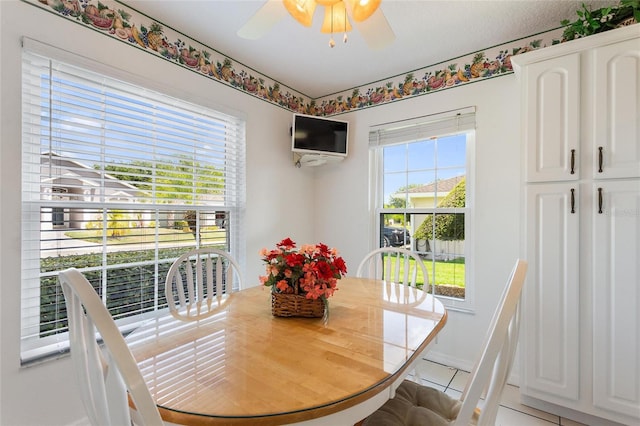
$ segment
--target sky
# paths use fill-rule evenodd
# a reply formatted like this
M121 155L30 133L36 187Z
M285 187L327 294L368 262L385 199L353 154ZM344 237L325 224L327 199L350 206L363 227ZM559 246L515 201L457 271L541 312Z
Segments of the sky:
M391 195L395 193L401 188L410 185L425 185L440 180L466 174L466 133L398 145L389 146L384 148L384 203L388 203Z

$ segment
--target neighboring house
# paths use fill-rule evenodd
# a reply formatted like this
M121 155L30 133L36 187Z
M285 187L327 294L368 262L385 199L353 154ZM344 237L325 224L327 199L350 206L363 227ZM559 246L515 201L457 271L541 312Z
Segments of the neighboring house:
M41 176L50 176L42 180L41 193L57 204L62 201L104 202L133 203L140 196L140 190L134 186L79 162L51 152L41 153ZM48 209L43 209L41 216L41 223L42 229L84 229L89 221L102 220L101 214L81 209L70 209L63 206L53 206ZM104 194L96 192L100 187L100 181L106 182L102 185L107 189Z
M69 208L75 202L112 203L119 206L124 203L134 204L143 199L149 199L151 195L131 184L122 181L115 177L80 162L52 152L47 152L40 155L41 176L49 176L41 181L40 193L45 197L53 202L51 207L42 209L41 216L41 230L62 229L86 229L89 223L103 220L102 212L94 209L78 208ZM155 213L149 209L143 210L131 206L136 211L130 213L131 226L147 226L155 220ZM163 211L158 217L160 227L174 227L176 221L180 221L188 219L181 213L176 215L173 211ZM225 226L226 214L223 210L211 215L201 215L201 226L211 226L216 225L221 228ZM203 194L200 198L218 202L222 196L218 194ZM105 194L98 192L101 187L105 188Z
M457 176L451 178L439 180L425 185L411 188L407 191L408 193L407 208L432 208L437 206L438 202L448 195L449 193L465 176ZM417 220L416 223L421 223L423 220Z
M412 187L407 190L407 208L433 208L437 207L441 200L445 199L451 191L466 176L462 175L446 179L438 180L434 182L420 186ZM414 241L414 248L421 252L436 253L435 258L443 260L449 260L464 256L464 241L441 241L425 240L417 238ZM414 214L411 226L411 236L415 235L415 231L423 222L427 216L426 214ZM426 257L431 259L431 253Z

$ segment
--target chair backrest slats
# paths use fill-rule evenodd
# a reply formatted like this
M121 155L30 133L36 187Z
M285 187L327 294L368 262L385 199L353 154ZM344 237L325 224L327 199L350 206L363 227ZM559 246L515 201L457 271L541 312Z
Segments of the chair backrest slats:
M176 274L174 280L171 285L175 285L175 289L179 302L180 305L184 305L186 302L187 298L185 295L185 286L181 274Z
M367 254L358 267L356 274L359 277L364 277L381 279L387 282L401 283L413 287L417 286L421 273L423 278L424 292L429 292L429 279L427 270L423 260L418 253L399 247L385 247L376 249Z
M199 309L204 298L204 293L205 287L204 287L203 264L203 259L199 256L195 256L195 269L196 275L195 279L194 292L195 302ZM191 303L194 303L193 298ZM199 315L200 310L198 310Z
M185 267L185 271L186 289L187 291L188 303L185 299L185 303L190 305L194 302L195 296L194 292L195 288L193 274L193 270L191 262L186 262ZM196 259L196 265L198 262Z
M236 289L241 289L243 285L239 265L227 252L212 248L192 249L174 261L167 274L165 286L165 293L170 311L177 318L184 320L196 320L212 314L226 299L226 295ZM186 283L176 289L173 284Z
M217 294L217 287L219 284L219 280L217 275L216 275L214 280L214 271L213 260L211 255L207 255L206 258L205 274L206 276L206 294L203 293L202 298L204 299L206 298L209 302L214 294ZM220 262L220 257L216 255L216 267L215 269L217 274Z

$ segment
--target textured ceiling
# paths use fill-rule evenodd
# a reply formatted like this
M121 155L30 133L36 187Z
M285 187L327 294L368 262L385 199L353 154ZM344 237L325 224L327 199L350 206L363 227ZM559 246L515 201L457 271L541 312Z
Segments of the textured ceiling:
M121 2L231 58L311 98L317 98L398 75L480 50L559 27L562 19L576 20L576 11L584 3L594 9L619 3L617 1L529 0L459 1L413 0L383 0L381 8L396 36L395 41L382 50L371 50L356 29L350 32L347 44L342 44L341 35L335 37L337 44L333 49L328 46L329 36L320 32L324 7L317 7L311 28L303 27L287 14L263 37L257 40L247 40L239 37L236 32L265 4L266 0L123 0Z

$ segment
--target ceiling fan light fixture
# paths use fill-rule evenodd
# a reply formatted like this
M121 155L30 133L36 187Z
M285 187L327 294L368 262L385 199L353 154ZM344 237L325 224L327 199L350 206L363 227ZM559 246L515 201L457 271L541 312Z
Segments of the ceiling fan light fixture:
M382 0L355 0L353 6L352 16L355 21L361 22L369 18L378 8Z
M316 6L317 5L315 0L283 0L283 3L289 14L301 24L307 27L311 26L312 21Z
M339 1L333 5L325 8L325 15L321 30L322 33L332 33L343 32L345 33L352 30L352 27L348 19L345 5L343 1Z

